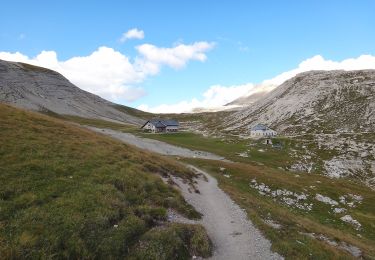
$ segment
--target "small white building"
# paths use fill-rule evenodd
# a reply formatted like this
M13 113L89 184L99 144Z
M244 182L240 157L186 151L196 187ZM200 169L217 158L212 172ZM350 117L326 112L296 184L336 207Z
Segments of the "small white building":
M250 133L251 137L255 138L272 137L277 136L277 132L270 128L265 125L261 124L257 124L251 128Z
M140 128L143 129L143 130L155 133L156 133L177 132L179 128L179 122L175 120L173 120L167 119L169 120L161 119L152 119L150 120L149 120Z

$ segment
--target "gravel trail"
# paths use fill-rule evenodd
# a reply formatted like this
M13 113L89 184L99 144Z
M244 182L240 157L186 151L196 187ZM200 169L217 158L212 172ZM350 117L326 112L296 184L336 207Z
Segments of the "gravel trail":
M224 158L214 154L208 152L192 150L172 145L159 141L151 139L138 137L132 134L113 130L109 129L104 129L92 127L87 127L94 131L99 132L103 134L108 135L114 138L135 146L139 148L164 155L179 156L183 157L196 158L216 160L224 160Z
M179 178L173 178L180 188L184 198L200 212L203 214L202 220L196 222L201 224L206 228L207 232L213 243L214 247L214 253L212 259L223 260L234 259L232 260L255 259L282 259L284 258L270 250L271 244L252 223L248 220L245 212L236 204L218 187L216 179L205 172L193 166L188 166L208 178L205 180L202 175L199 179L198 177L196 186L201 193L196 193L189 189L189 185L184 183ZM180 220L176 219L177 223Z

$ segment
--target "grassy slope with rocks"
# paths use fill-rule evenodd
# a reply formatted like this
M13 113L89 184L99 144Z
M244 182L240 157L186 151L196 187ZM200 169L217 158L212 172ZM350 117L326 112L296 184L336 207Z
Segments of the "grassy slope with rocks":
M272 243L272 249L289 259L353 259L354 255L369 259L375 259L375 192L366 187L340 179L333 180L324 176L299 174L282 171L264 166L257 166L241 163L219 162L195 159L184 159L188 162L208 171L212 175L217 178L220 187L239 205L246 210L249 217L264 233ZM316 199L317 194L327 197L338 202L337 206L332 206ZM341 220L344 215L349 215L361 224L360 228ZM354 203L354 207L348 204L350 198L349 194L356 195L362 198L361 202ZM271 195L278 190L291 192L294 194ZM346 212L334 213L334 208L344 208ZM307 196L296 202L295 194ZM340 202L341 195L346 197L346 205ZM312 205L311 210L299 206L305 204ZM255 187L254 182L259 186L264 185L265 191Z
M212 152L230 159L233 163L191 159L184 159L188 162L206 170L218 179L220 187L230 195L232 199L247 211L249 217L265 234L272 241L274 250L289 259L351 259L354 254L360 254L366 259L373 259L375 255L375 228L374 224L375 216L375 192L354 179L331 179L321 175L313 174L304 174L297 169L292 170L288 168L294 158L293 153L301 149L305 149L299 141L292 138L278 138L273 141L282 144L282 149L275 149L271 146L263 144L263 140L240 139L234 136L215 138L187 132L183 132L171 134L144 134L139 129L127 128L107 124L106 127L133 133L148 138L155 139L179 146ZM274 198L265 192L264 196L251 182L255 179L258 184L263 184L273 191L278 189L293 192L293 195L284 195ZM344 195L350 204L350 194L361 196L363 200L352 207L340 202L340 197ZM338 202L337 206L331 206L316 199L317 193ZM340 220L344 215L349 215L362 225L358 231L354 225ZM285 204L295 198L294 193L307 195L307 199L290 205ZM321 149L319 157L329 156L332 152L326 149ZM304 208L298 208L300 204L312 204L311 210ZM344 208L345 212L334 213L335 208ZM92 126L99 122L91 122ZM219 168L225 168L224 172Z
M285 136L289 136L296 146L290 155L291 159L287 167L307 172L320 173L333 177L348 177L357 179L374 188L375 184L375 140L374 136L375 126L375 70L358 70L354 71L312 71L301 73L280 85L263 98L250 106L230 115L222 120L220 128L224 128L232 134L249 135L250 126L260 123L266 124Z
M5 105L0 106L0 259L29 258L90 258L169 259L176 258L187 259L192 255L210 255L210 243L202 226L168 223L166 213L169 207L188 217L196 218L200 215L188 204L176 190L163 182L159 176L177 175L189 181L194 175L184 167L167 158L140 151L135 148L54 118L21 110Z

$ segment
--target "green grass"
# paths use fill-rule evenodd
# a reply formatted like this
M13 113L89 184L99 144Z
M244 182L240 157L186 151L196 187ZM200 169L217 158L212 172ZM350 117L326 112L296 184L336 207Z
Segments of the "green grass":
M193 255L196 256L209 257L211 254L211 247L212 247L205 231L201 226L193 225L172 224L165 228L156 227L141 237L142 241L135 249L132 253L130 258L142 260L147 259L159 260L160 259L186 259Z
M206 137L200 134L185 132L181 132L170 134L158 134L144 133L137 129L132 129L130 132L136 135L165 142L171 144L195 150L199 150L211 152L217 154L235 162L241 162L253 165L263 165L277 169L281 168L291 170L291 166L302 161L306 164L314 163L310 173L317 174L325 173L324 160L330 160L334 157L347 152L344 149L338 148L319 147L318 143L313 135L305 135L292 138L288 137L281 137L273 138L271 142L281 144L282 148L278 149L274 148L270 145L264 144L264 139L241 139L235 136L227 136L220 138L210 137ZM368 140L371 144L374 139L374 134L370 133L362 134L343 134L338 136L337 139L344 138L348 140ZM348 178L359 183L363 182L363 176L367 176L365 171L360 174L355 174ZM368 150L370 154L367 159L372 159L375 157L371 154L371 150ZM309 156L310 160L306 161L304 156ZM245 153L245 157L239 155Z
M59 118L76 123L101 128L107 128L115 130L134 134L138 136L161 141L174 145L184 147L189 149L207 151L224 157L233 161L249 163L254 165L263 164L274 168L281 167L286 168L293 160L290 155L291 149L297 149L298 142L292 139L279 137L272 141L282 143L282 149L275 149L270 145L263 145L263 140L241 139L235 136L227 136L219 138L210 137L206 137L200 134L182 131L177 133L163 134L145 133L137 126L106 121L98 119L90 119L72 116L51 115ZM240 153L246 153L248 157L239 156ZM184 114L180 116L183 118L189 116Z
M184 147L195 150L200 150L212 152L222 156L231 157L235 156L237 152L246 149L246 142L217 138L207 137L201 136L203 135L187 132L180 132L168 134L159 134L145 133L139 132L138 135L144 137L161 141L171 144Z
M374 259L375 253L375 192L354 181L346 179L334 180L315 174L302 174L280 170L279 167L285 168L293 163L293 158L290 154L294 152L300 153L303 145L310 150L315 151L323 158L328 159L335 155L334 151L317 148L310 135L303 136L296 138L286 138L278 137L272 141L282 143L282 150L275 149L268 145L264 145L261 140L245 140L232 136L220 138L205 137L201 135L187 132L182 132L170 134L150 134L141 132L137 129L123 128L118 130L192 149L212 152L225 157L237 163L230 163L200 160L185 160L205 169L218 179L221 188L231 196L233 200L246 210L249 217L265 234L272 241L273 249L289 259L352 259L351 255L345 251L331 246L325 242L311 238L300 233L314 233L318 235L323 235L334 241L347 243L359 247L364 253L364 259ZM304 192L310 194L308 202L314 204L313 210L309 212L286 206L268 197L262 196L248 185L253 178L257 179L258 183L264 183L274 189L286 189L296 192ZM351 225L344 223L339 219L343 214L334 215L328 205L318 202L314 198L317 193L339 200L339 196L350 193L364 196L364 201L356 208L348 208L347 214L358 220L364 227L359 231L355 230ZM270 218L283 225L280 230L275 229L266 224L263 220ZM225 174L229 174L230 178L225 177L219 169L221 166L226 168ZM246 153L249 157L241 157L238 153ZM116 130L117 126L107 126ZM319 173L319 167L314 171Z
M207 151L224 157L232 161L254 164L264 164L273 168L282 167L286 167L293 160L290 156L290 149L294 149L295 143L293 140L285 138L280 138L274 139L274 142L279 142L283 144L283 148L279 150L274 148L270 145L263 145L263 140L243 139L239 139L235 137L228 136L221 138L205 137L199 134L187 132L181 132L170 134L153 134L143 133L139 131L132 132L140 136L165 142L171 144L195 150ZM243 157L238 154L245 153L249 157Z
M272 249L280 253L288 259L352 259L351 255L344 251L331 246L324 242L309 237L300 233L309 233L322 234L335 241L342 241L360 248L364 253L364 259L375 259L375 192L364 186L342 179L331 179L320 175L310 174L302 174L296 178L296 174L266 167L254 166L243 163L232 163L193 159L184 160L206 170L218 179L219 185L233 200L246 210L249 217L264 233L272 242ZM306 211L289 207L269 197L261 195L249 185L254 178L260 183L264 183L273 189L286 189L298 193L303 192L309 194L308 202L314 204L312 211ZM333 214L329 206L314 199L316 193L327 196L338 201L339 196L350 193L363 196L363 202L355 208L348 208L347 214L358 220L362 225L362 229L358 231L352 226L343 222L338 218L345 214ZM282 225L282 229L276 229L266 224L263 220L269 218ZM225 172L221 171L219 167L225 167ZM228 174L230 178L223 176Z
M171 225L166 222L166 210L172 208L189 218L200 218L199 213L186 203L178 191L163 182L159 176L167 177L171 174L190 180L195 174L170 159L143 152L135 148L54 118L13 108L5 105L0 106L0 259L38 259L42 258L97 259L139 258L144 253L144 249L151 248L150 259L172 259L177 254L183 259L187 259L193 254L209 255L211 248L206 234L201 226L179 225ZM167 237L173 237L164 247L157 246Z
M216 137L206 137L200 134L180 131L176 133L164 134L144 133L139 127L93 119L88 119L70 116L64 116L64 119L83 125L87 125L102 128L109 128L115 130L134 134L138 136L161 141L174 145L184 147L189 149L207 151L224 157L229 160L254 164L264 164L271 167L287 167L293 159L290 156L290 150L295 148L297 142L294 141L288 138L277 138L273 141L281 143L284 147L280 150L272 148L272 146L262 144L263 140L241 139L235 136ZM203 115L200 114L195 114L191 115L187 114L183 114L179 116L184 120L196 118ZM239 156L240 153L246 153L248 157Z

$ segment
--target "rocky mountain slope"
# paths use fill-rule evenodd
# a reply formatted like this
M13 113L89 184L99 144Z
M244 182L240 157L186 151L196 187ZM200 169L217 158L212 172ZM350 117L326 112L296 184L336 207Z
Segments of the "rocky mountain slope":
M285 141L281 138L281 142L287 142L288 146L287 152L290 159L289 164L285 169L312 173L317 172L333 177L350 177L358 179L370 186L375 187L375 70L360 70L356 71L313 71L302 73L285 82L267 95L252 105L228 116L223 121L221 128L228 132L248 136L251 126L260 123L266 124L278 131L281 136L286 137Z
M368 131L374 131L375 121L375 70L362 70L358 71L313 71L302 73L287 81L268 94L268 95L252 105L228 117L224 124L228 130L242 129L247 133L249 125L253 125L259 123L264 123L284 133L290 134L313 133L321 133L325 132L336 133L359 131L363 132Z
M51 111L58 114L100 119L130 123L135 124L139 124L143 121L136 116L132 116L119 106L77 87L70 82L62 75L52 70L23 63L11 62L0 60L0 102L11 104L24 109L40 111Z
M228 106L232 106L230 105L239 106L248 106L254 103L264 97L269 93L265 91L261 91L263 92L259 92L252 94L251 95L238 98L227 104L225 105Z

